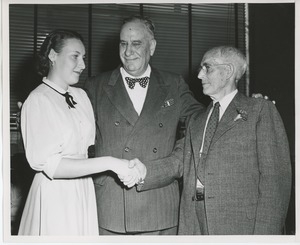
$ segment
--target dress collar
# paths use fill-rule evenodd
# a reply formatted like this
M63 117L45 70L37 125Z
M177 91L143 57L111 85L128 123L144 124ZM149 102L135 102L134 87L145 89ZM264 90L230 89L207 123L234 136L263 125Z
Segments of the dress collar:
M42 82L43 80L43 84L44 83L51 87L60 93L65 94L66 92L70 92L69 87L67 88L69 89L65 90L59 86L55 83L51 81L46 77L43 77Z

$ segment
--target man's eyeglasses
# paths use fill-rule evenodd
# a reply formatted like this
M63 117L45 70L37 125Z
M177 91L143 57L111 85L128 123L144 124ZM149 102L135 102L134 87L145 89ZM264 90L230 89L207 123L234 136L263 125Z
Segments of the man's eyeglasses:
M203 71L203 73L206 74L210 73L211 69L212 68L216 66L226 65L230 65L228 64L223 63L225 64L208 64L204 63L201 67L200 65L199 71L198 69L199 74L202 69Z

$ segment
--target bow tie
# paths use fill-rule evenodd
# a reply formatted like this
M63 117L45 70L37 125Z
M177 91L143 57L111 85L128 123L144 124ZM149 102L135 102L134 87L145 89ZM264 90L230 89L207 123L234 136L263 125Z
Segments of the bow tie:
M133 89L135 87L135 83L139 83L141 87L146 88L146 87L148 83L150 78L149 77L135 78L125 77L125 79L130 89Z
M61 95L65 97L65 100L68 105L69 109L71 108L75 108L74 104L75 105L77 104L74 100L72 96L67 92L63 94L64 93L61 93L52 87L45 83L43 83Z

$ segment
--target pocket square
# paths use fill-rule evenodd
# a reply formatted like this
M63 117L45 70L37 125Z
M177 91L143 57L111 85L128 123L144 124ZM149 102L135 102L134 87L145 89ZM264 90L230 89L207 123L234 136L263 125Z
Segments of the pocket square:
M164 108L172 106L174 103L174 99L168 99L170 100L166 100L163 105L162 107Z

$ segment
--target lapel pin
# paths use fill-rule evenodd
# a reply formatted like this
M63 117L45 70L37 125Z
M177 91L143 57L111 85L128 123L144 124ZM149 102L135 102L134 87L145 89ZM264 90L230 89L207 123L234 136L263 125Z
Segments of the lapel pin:
M163 105L162 107L169 107L173 105L174 103L174 99L168 99L170 100L166 100Z

